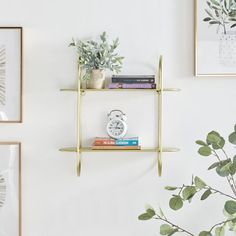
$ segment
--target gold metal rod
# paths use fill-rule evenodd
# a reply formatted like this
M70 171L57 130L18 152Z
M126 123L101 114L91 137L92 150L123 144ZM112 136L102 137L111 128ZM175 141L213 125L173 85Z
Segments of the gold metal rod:
M81 100L82 99L81 92L81 68L79 65L78 71L78 75L77 90L78 94L77 92L77 175L80 176L81 170L81 153L80 149L82 145L81 144L82 139L81 134Z
M158 92L157 90L158 96L157 95L158 101L158 128L157 126L158 132L158 151L157 155L158 171L158 175L161 176L162 174L162 150L163 152L162 145L162 128L163 110L163 56L160 56L159 64L159 68L158 85Z

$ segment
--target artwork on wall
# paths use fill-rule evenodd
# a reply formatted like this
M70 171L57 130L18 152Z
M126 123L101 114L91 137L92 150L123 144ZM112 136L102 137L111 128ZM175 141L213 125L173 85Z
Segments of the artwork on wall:
M22 43L23 31L22 27L0 27L0 122L11 123L17 123L22 122Z
M0 236L21 236L21 199L20 195L21 191L21 147L20 143L1 142L0 145Z
M233 0L195 0L195 76L236 76L236 2Z

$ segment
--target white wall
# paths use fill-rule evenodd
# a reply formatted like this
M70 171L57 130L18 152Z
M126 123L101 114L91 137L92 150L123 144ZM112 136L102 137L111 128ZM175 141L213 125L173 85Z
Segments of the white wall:
M10 0L1 2L1 12L0 19L1 25L20 25L24 27L24 124L0 124L0 140L20 140L23 145L23 181L22 185L23 209L23 236L90 236L95 235L112 236L151 236L158 235L158 222L139 222L136 217L143 211L146 202L167 209L169 193L162 189L167 184L179 184L190 181L192 173L198 174L213 186L218 186L227 192L229 188L223 187L225 182L206 170L210 159L198 157L194 141L199 138L203 138L209 130L218 129L225 135L231 131L236 118L235 99L236 78L193 78L193 0L151 0L145 1L83 0L57 1ZM76 94L58 92L60 88L74 86L76 79L76 59L74 51L67 46L73 36L80 38L99 35L104 29L113 37L119 36L121 42L120 53L126 57L123 73L154 73L158 55L163 54L165 58L165 85L169 87L178 87L182 89L182 93L171 93L165 95L164 142L167 146L176 146L182 148L180 153L164 155L164 174L161 179L156 176L156 154L83 154L82 178L77 178L75 170L76 164L75 154L58 152L59 147L74 146L76 143ZM156 142L153 122L156 118L154 96L146 93L99 94L87 94L84 100L84 113L83 117L84 137L86 141L97 135L104 135L105 114L111 109L119 107L127 113L131 135L139 135L145 145L152 145ZM195 232L208 227L221 218L222 203L208 201L201 203L194 201L196 207L187 206L177 214L169 210L165 211L170 218ZM206 212L213 212L208 218Z

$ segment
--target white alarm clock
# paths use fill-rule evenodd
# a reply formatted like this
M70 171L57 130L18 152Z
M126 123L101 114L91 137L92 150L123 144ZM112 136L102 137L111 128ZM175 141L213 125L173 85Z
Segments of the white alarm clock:
M124 137L126 135L127 131L127 126L126 121L127 119L124 113L120 110L113 110L108 114L109 120L109 121L107 125L107 132L110 137L115 139L119 139Z

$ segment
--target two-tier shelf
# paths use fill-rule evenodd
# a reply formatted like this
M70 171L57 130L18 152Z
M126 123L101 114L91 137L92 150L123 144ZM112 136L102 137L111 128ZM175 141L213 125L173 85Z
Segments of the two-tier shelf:
M178 152L179 150L178 148L168 147L163 147L162 142L162 131L163 109L163 92L175 92L180 91L180 89L174 88L163 88L163 58L161 55L159 62L159 64L156 81L157 83L157 89L81 89L81 71L79 68L77 88L67 89L60 89L60 91L64 91L75 92L77 93L77 146L75 147L61 148L60 151L65 152L77 152L77 175L80 176L81 170L81 159L82 153L91 152L141 152L143 153L148 152L157 153L157 161L158 173L160 177L162 174L162 154L165 152ZM130 92L128 91L137 92L147 91L150 92L154 92L158 101L157 102L158 106L157 111L158 122L157 129L158 142L156 147L146 148L142 148L139 150L94 150L90 147L82 147L82 139L81 114L82 96L90 92Z

